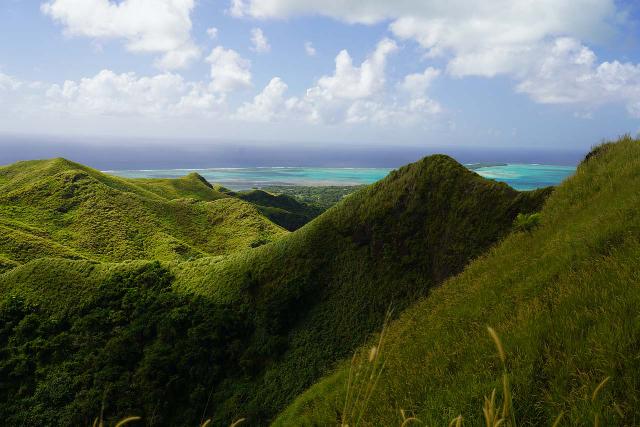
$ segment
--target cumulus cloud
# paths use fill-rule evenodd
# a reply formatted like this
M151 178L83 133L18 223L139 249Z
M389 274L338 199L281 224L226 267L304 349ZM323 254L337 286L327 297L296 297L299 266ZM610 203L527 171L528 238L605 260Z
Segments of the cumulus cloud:
M205 60L211 64L211 81L210 86L214 91L225 93L240 89L252 87L251 81L252 77L250 69L251 65L250 61L241 57L237 52L231 49L226 49L222 46L218 46L212 50L211 54Z
M309 56L315 56L317 52L312 43L313 42L308 41L304 43L305 53Z
M540 50L546 54L540 56L540 60L533 64L516 87L518 91L529 95L537 102L548 104L565 104L598 105L614 102L625 102L631 115L638 116L637 106L640 105L640 64L622 63L618 61L598 63L595 53L577 40L570 38L559 38Z
M117 74L109 70L103 70L94 76L76 81L66 81L61 85L53 84L46 92L46 103L49 110L77 115L95 115L165 117L178 115L213 114L223 101L213 95L204 84L187 82L177 74L165 73L150 77L140 77L133 73Z
M426 92L431 82L441 73L430 66L422 73L408 75L400 86L405 89L400 97L396 97L393 90L386 85L386 65L389 56L398 49L396 43L389 39L382 39L361 64L355 65L349 53L344 49L336 56L334 73L320 77L306 92L303 96L287 96L288 86L278 77L273 78L263 90L250 102L244 103L236 112L234 116L237 120L264 122L285 121L300 121L316 124L330 125L370 123L380 125L414 124L441 112L440 105L426 96Z
M428 56L448 55L450 61L448 71L456 76L475 75L490 76L513 72L537 53L536 48L540 43L562 36L587 41L604 38L612 32L609 22L619 22L620 17L614 0L499 0L470 2L466 0L399 0L391 2L384 0L356 1L294 0L233 0L231 10L235 16L248 16L258 18L285 18L297 15L323 15L344 21L368 24L390 21L389 28L397 38L417 41L426 51Z
M285 94L289 87L278 77L274 77L260 93L254 97L253 101L245 103L239 108L236 114L236 118L243 120L259 122L270 122L289 117L290 113L294 112L296 102L295 98L286 99Z
M117 2L108 0L51 0L42 4L41 9L43 13L49 16L64 27L65 34L72 36L83 36L95 39L123 39L128 50L132 52L156 53L161 55L155 65L165 69L173 69L185 67L200 55L200 51L191 38L192 21L190 16L194 6L194 0L122 0Z
M324 76L319 79L316 87L309 90L319 96L331 99L358 99L370 96L383 87L385 82L385 72L388 56L399 49L393 40L385 38L379 42L373 53L367 57L360 66L354 66L353 61L348 51L342 50L335 59L336 68L334 74L330 76Z
M376 48L359 66L355 66L349 53L345 50L341 51L335 59L336 67L333 75L320 77L315 86L308 89L304 97L289 103L304 113L308 121L316 123L333 124L347 123L351 124L370 123L383 125L398 124L413 124L443 111L438 103L428 98L425 93L431 81L440 73L436 69L429 68L419 75L408 76L402 86L415 91L397 98L386 85L386 68L388 57L398 49L397 45L393 40L383 39L377 44Z
M422 96L430 86L433 80L440 75L440 70L431 67L427 67L423 73L416 73L407 75L399 85L402 90L413 96Z
M446 72L454 77L477 76L492 77L504 74L515 79L518 91L529 94L535 101L544 103L609 101L622 96L616 82L622 81L634 85L636 65L617 62L596 64L593 52L580 43L603 39L613 32L610 22L620 22L621 17L614 0L503 0L470 2L466 0L373 0L364 2L348 1L341 2L320 0L232 0L232 15L259 18L285 18L297 15L323 15L347 22L369 24L389 21L389 29L397 39L416 41L424 50L426 57L444 57L447 62ZM355 74L346 51L338 59L344 75ZM352 79L347 94L361 90L356 79ZM419 84L420 78L413 76L405 84Z
M263 32L261 28L253 28L251 31L251 39L252 45L251 50L252 50L258 53L265 53L270 51L271 47L266 37Z
M375 50L358 66L354 65L351 57L347 50L342 50L335 59L335 70L333 74L324 76L318 79L316 85L309 88L301 102L307 112L308 119L313 122L332 123L338 123L348 121L349 110L356 101L369 99L380 95L385 85L385 73L388 56L398 49L396 42L385 38L378 43Z

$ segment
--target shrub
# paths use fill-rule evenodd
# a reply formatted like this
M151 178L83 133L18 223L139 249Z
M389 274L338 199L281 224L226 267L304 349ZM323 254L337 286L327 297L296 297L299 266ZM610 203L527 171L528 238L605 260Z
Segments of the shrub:
M528 214L519 213L514 221L514 230L519 231L529 232L539 226L541 217L540 213L536 213Z

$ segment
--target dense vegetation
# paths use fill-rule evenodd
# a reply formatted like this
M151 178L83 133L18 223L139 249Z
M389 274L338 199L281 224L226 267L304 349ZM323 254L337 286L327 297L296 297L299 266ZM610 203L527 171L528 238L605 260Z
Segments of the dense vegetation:
M238 343L246 332L247 321L242 312L226 306L209 304L204 298L178 294L171 290L171 274L156 262L132 270L112 274L79 304L55 316L17 296L8 297L0 307L0 412L5 425L90 425L98 414L112 415L134 413L141 416L151 425L193 425L206 411L206 403L213 384L224 378L243 348Z
M350 186L271 186L263 188L263 190L271 193L287 195L301 202L318 208L322 210L326 210L340 201L346 196L364 188L364 185L354 185Z
M386 342L383 352L384 368L369 401L362 425L401 425L401 409L429 425L446 425L461 413L466 425L481 425L483 396L489 396L494 388L501 390L502 368L485 326L491 325L502 337L511 384L514 415L519 425L550 425L561 415L561 425L593 425L597 416L601 425L640 425L640 299L640 141L626 137L615 143L598 146L580 166L574 176L558 187L541 212L538 225L512 234L485 255L470 264L463 273L451 279L407 310L385 330ZM330 425L341 419L350 369L349 362L344 362L336 371L301 395L276 421L275 425Z
M502 184L483 179L446 156L432 156L394 172L380 182L356 192L297 231L255 248L187 261L168 256L161 265L142 261L110 264L107 256L83 259L38 258L0 274L0 294L5 300L1 313L8 319L2 337L2 382L14 399L0 407L0 417L36 422L59 411L66 416L58 424L88 419L105 400L105 416L112 417L133 413L144 415L147 423L196 425L203 413L219 426L245 415L252 424L266 424L295 397L346 357L378 327L391 305L397 314L448 278L462 271L465 265L508 234L517 215L538 211L551 190L522 193ZM207 187L221 195L220 200L165 201L185 191L170 182L141 183L113 178L74 165L74 172L102 190L102 185L124 193L109 199L111 208L125 215L136 205L119 206L122 200L144 200L142 207L157 202L163 209L174 204L202 206L228 201L255 210L254 206L221 189ZM51 206L67 199L49 190L18 193L8 201L26 211L47 217L33 206ZM99 224L106 212L89 212L92 205L83 204L85 192L73 190L71 200L80 199L65 212L75 214L79 205ZM4 173L1 185L23 192L28 174ZM94 242L117 238L86 226L83 237ZM64 247L88 258L86 246L69 237ZM83 372L80 382L67 385L60 380ZM40 391L66 389L60 400L52 400L55 394ZM217 239L215 228L205 231L201 239ZM172 184L166 200L160 188ZM258 214L253 220L274 225ZM48 221L64 230L68 223ZM57 171L48 182L63 179ZM231 225L226 239L237 235ZM25 382L24 390L10 388ZM211 372L203 373L204 365L210 364Z
M307 204L285 194L276 194L261 190L254 190L238 193L238 197L258 207L260 212L275 223L290 231L293 231L301 227L322 213L325 209L318 206Z

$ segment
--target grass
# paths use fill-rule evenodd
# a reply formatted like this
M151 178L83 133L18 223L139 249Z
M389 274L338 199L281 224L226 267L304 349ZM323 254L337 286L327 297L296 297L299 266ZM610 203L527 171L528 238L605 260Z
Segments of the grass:
M397 425L399 408L410 411L426 425L442 425L459 415L463 415L465 425L480 425L486 422L477 409L485 402L478 396L491 396L491 390L504 387L495 377L507 367L511 399L520 425L552 424L561 413L560 425L593 425L597 417L599 425L636 425L640 423L640 303L640 276L636 267L640 250L640 142L625 136L615 143L599 148L578 169L575 175L557 188L541 211L540 225L529 232L515 232L428 295L420 299L386 328L385 368L370 401L366 423L373 425ZM297 398L275 421L274 425L322 425L332 422L349 369L347 361ZM488 322L504 336L503 349L510 357L504 364L487 357L491 350L484 338ZM605 386L597 387L607 377L611 378Z
M384 367L382 356L385 331L387 326L386 321L378 337L378 343L367 352L363 351L356 352L351 360L344 399L344 406L339 416L339 426L344 427L356 427L363 424L363 420L366 413L370 397L377 386ZM501 379L501 397L495 387L488 396L484 396L481 413L484 427L514 427L518 425L516 418L507 366L507 356L500 337L493 328L488 326L487 331L495 346L503 371ZM410 415L404 409L400 409L399 426L405 427L411 424L423 425L422 421L415 416ZM597 404L600 393L612 377L605 377L596 387L591 394L591 403ZM449 427L461 427L464 423L463 415L458 415L449 422ZM563 419L564 415L562 411L553 421L551 426L558 427ZM599 411L595 411L592 426L597 427L601 424Z
M119 261L137 259L185 260L207 256L226 254L261 245L283 236L286 232L263 216L255 206L242 201L214 188L199 175L192 174L180 179L124 179L110 176L64 159L23 162L0 168L0 191L0 255L19 264L44 257L84 258L99 261Z
M294 233L285 233L266 244L261 238L273 225L255 207L221 188L207 186L196 175L182 182L140 182L110 177L61 159L0 168L1 197L0 272L0 394L0 417L21 424L25 418L63 425L99 412L96 402L109 391L106 419L115 420L127 413L141 414L147 422L193 425L205 417L214 425L229 425L241 415L251 425L441 425L640 425L640 276L636 267L640 254L640 142L626 137L594 149L572 177L551 193L550 189L524 193L483 179L446 156L433 156L394 172L383 181L354 193ZM383 321L391 301L399 316ZM164 262L131 261L130 253ZM367 345L360 345L384 323L384 328ZM213 200L200 200L211 189ZM145 234L152 223L155 235Z
M38 259L25 262L0 276L0 296L20 296L28 305L39 307L39 318L65 319L70 324L88 321L81 309L100 295L95 292L109 282L113 286L112 276L133 274L149 262L131 261L120 263L96 262L95 253L105 254L104 258L126 255L130 244L143 241L144 256L166 259L161 265L172 274L170 286L173 298L201 298L208 304L237 313L243 321L224 318L228 334L238 334L236 342L219 347L230 354L221 357L225 367L212 386L204 375L195 378L191 388L204 398L194 400L200 409L211 395L207 414L215 425L225 425L243 415L253 424L266 424L291 401L356 349L381 324L391 301L399 313L433 291L436 286L462 271L465 265L509 234L517 214L538 211L551 190L520 193L503 184L487 181L446 156L432 156L394 172L380 182L350 195L302 228L259 247L208 257L209 245L234 241L235 236L249 242L235 223L256 218L243 207L257 209L244 201L229 197L208 202L191 199L165 199L147 188L89 171L51 171L48 181L28 183L26 174L19 179L21 185L10 184L14 190L11 208L59 221L58 236L64 236L87 260ZM197 212L236 204L214 217L231 220L222 238L214 238L220 227L208 227L202 235ZM145 223L150 211L168 231L149 241L143 232L129 232L127 227ZM51 403L39 395L27 394L17 401L36 408L50 408ZM190 414L192 409L179 399L163 407L166 413ZM153 388L129 400L133 404L153 408ZM146 372L147 361L136 356L127 361L126 372ZM85 196L91 201L98 190L114 196L103 206L83 202ZM184 235L191 236L183 256L163 257L181 243ZM45 201L45 206L63 206L70 209L58 216L54 209L33 210L34 200ZM61 368L44 364L36 371L54 380ZM78 397L73 403L85 413L96 413L90 403ZM103 226L106 217L125 224L114 232ZM81 208L96 224L82 228ZM101 393L99 384L72 393ZM120 372L119 368L97 368L91 374ZM192 247L205 253L183 262ZM155 374L171 376L168 365L162 365ZM10 329L7 340L18 339L20 329ZM185 422L195 423L201 416L185 415ZM260 221L247 228L250 237L259 227ZM41 335L46 344L55 341L53 336ZM133 409L124 405L112 407L113 411ZM370 409L377 395L374 391L368 399ZM63 197L70 188L76 188L71 198ZM101 243L88 254L86 245ZM18 179L15 170L6 183ZM27 350L33 342L27 340L21 348ZM145 207L141 213L134 212L135 206ZM22 221L35 229L35 221ZM78 229L85 230L82 236L73 233ZM19 352L14 360L22 360Z

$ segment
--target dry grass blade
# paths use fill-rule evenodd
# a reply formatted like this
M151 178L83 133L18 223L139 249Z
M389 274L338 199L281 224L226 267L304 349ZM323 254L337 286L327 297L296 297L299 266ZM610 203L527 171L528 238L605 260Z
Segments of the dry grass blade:
M233 423L232 423L230 427L236 427L245 422L247 420L244 418L240 418L242 419L239 419Z
M362 352L356 352L353 357L350 366L343 409L340 419L341 426L345 427L350 426L357 427L362 421L383 371L385 363L382 359L382 355L386 334L387 326L391 318L391 311L388 311L381 331L379 337L377 345L373 346L366 353ZM406 421L406 419L403 412L403 420Z
M462 423L463 419L462 415L459 415L459 416L455 418L450 422L449 427L462 427Z
M598 395L602 389L610 379L611 377L609 376L605 378L604 378L593 391L591 401L594 402L595 402L598 396Z
M564 415L564 412L561 412L556 418L553 424L552 423L552 427L558 427Z
M342 413L341 425L346 425L346 421L345 417L348 412L351 395L353 390L354 374L354 367L356 363L356 354L354 353L350 364L348 380L347 385L345 401Z
M137 416L130 416L132 417L128 417L118 422L115 426L116 427L120 427L125 425L131 422L137 421L141 420L141 417Z
M496 390L493 388L490 399L485 396L484 400L483 411L486 427L495 427L498 420L498 415L496 409Z
M621 407L616 403L614 403L613 407L617 414L622 418L624 418L624 412L623 412Z
M401 427L405 427L411 423L413 422L417 423L421 423L421 422L418 418L414 417L410 417L406 419L405 419L401 425Z
M402 409L400 410L403 421L401 425L401 427L405 427L414 422L417 423L421 423L421 422L417 417L413 416L407 416L405 410Z
M501 341L499 337L494 329L488 326L487 325L487 329L496 346L497 349L501 360L503 364L506 362L506 355Z
M210 419L206 420L206 421L202 423L200 427L208 427L211 423L212 421L213 420Z

